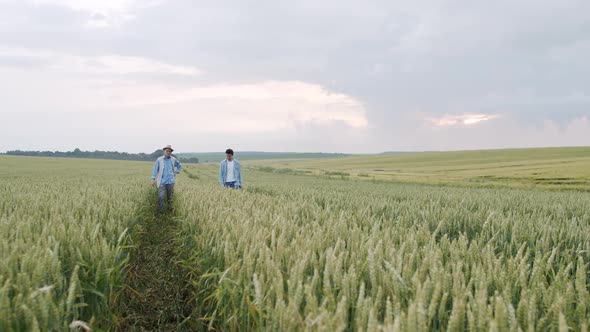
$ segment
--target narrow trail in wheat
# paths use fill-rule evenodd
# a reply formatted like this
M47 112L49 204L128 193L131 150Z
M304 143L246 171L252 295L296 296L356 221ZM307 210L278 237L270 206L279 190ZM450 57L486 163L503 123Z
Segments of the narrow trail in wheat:
M151 195L146 204L146 208L136 228L135 241L136 248L133 250L127 275L126 287L123 293L122 308L122 319L120 325L121 331L155 331L182 330L183 322L187 322L192 311L190 300L190 289L180 262L178 246L175 240L177 236L178 222L174 217L172 212L160 215L155 210L155 198Z

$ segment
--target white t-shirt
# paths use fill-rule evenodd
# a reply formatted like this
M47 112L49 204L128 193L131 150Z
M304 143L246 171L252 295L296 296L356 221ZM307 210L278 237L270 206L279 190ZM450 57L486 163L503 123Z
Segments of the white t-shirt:
M226 181L224 182L232 182L236 181L235 176L234 168L234 164L233 160L231 161L227 161L227 166Z

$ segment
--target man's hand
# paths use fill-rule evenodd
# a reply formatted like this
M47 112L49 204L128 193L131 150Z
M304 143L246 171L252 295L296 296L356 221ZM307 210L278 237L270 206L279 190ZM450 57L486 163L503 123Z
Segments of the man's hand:
M152 180L152 184L151 184L154 189L156 186L156 181L154 180Z

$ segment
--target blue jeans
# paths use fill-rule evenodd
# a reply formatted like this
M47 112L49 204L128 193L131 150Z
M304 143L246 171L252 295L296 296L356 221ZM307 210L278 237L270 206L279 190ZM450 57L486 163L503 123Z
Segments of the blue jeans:
M172 198L174 190L174 184L161 184L158 189L158 208L159 212L163 212L164 208L164 199L166 195L166 197L168 205L168 209L171 210L172 208Z
M226 182L224 183L224 187L227 187L235 189L239 189L240 187L241 186L236 186L236 181L231 181L233 182Z

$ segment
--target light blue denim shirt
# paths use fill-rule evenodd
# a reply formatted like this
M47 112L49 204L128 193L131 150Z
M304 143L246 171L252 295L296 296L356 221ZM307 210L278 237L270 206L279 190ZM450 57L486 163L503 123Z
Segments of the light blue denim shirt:
M240 164L238 160L234 158L233 160L234 162L234 167L235 185L237 186L242 186L241 168ZM223 185L227 175L227 159L223 159L220 164L219 175L219 181L221 185Z
M175 173L174 168L172 162L172 158L167 158L163 157L163 167L162 178L159 185L166 184L175 184ZM152 176L153 181L158 174L159 170L159 166L160 164L158 160L156 160L153 171ZM180 162L175 158L175 165L177 169L176 173L180 173L182 170L182 166Z

